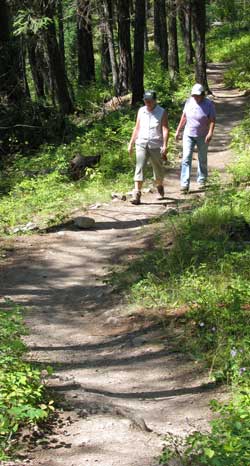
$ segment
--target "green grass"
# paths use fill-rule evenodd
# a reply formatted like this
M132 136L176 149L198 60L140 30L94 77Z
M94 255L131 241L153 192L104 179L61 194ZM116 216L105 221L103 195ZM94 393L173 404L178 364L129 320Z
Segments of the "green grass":
M241 90L249 89L250 85L250 67L249 60L245 59L248 56L250 44L250 37L249 32L240 31L236 32L229 31L227 26L214 30L208 37L208 61L215 62L230 62L229 68L224 77L225 84L229 87L243 89Z
M17 447L15 437L15 435L22 426L27 425L33 425L42 420L46 419L53 410L53 402L47 400L44 387L41 383L41 376L40 371L24 359L27 349L21 338L27 331L23 323L22 310L17 306L10 302L6 301L0 308L0 414L0 460L5 459L14 452Z
M250 245L250 216L249 212L250 194L248 187L250 183L249 161L250 151L250 136L248 130L249 119L247 115L242 124L234 130L233 145L236 155L236 161L230 168L232 183L227 186L220 186L217 179L212 180L206 197L200 204L194 205L192 211L167 218L159 223L153 247L142 252L136 260L124 265L111 274L110 281L121 290L138 309L150 308L152 314L160 309L162 318L165 309L166 325L169 321L169 311L180 308L188 309L182 321L182 341L177 343L197 360L203 360L211 379L220 383L226 383L233 394L231 402L227 405L212 404L221 416L213 421L211 433L206 435L196 434L188 438L182 449L183 465L249 466L249 451L245 448L249 441L250 389ZM166 464L173 451L166 447L161 459L162 464Z
M133 183L134 160L129 159L127 148L136 119L136 110L126 107L108 114L99 119L94 117L94 113L100 109L109 91L97 84L79 92L78 99L79 110L67 123L66 134L71 133L71 141L60 145L45 145L35 152L30 152L14 155L5 165L0 175L0 234L9 234L15 226L33 222L40 228L57 224L67 219L71 212L79 208L84 208L91 203L109 200L111 191L127 191L132 189ZM190 87L190 75L181 74L178 83L171 82L166 73L162 71L157 54L151 50L146 56L145 66L146 70L145 85L158 91L159 103L169 110L170 116L171 137L169 147L169 155L170 161L174 161L176 154L176 149L173 140L174 129L183 103ZM97 169L88 169L86 175L81 181L73 182L68 174L69 161L77 153L84 155L101 154L101 161ZM83 105L87 98L87 105Z

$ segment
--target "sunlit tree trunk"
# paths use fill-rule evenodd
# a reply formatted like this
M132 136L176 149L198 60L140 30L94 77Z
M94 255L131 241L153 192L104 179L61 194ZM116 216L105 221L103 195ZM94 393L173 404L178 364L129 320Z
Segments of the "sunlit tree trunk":
M116 57L114 41L113 22L113 9L112 0L103 0L102 3L101 14L102 12L102 19L104 26L106 36L109 50L110 61L112 74L113 86L116 94L118 91L118 69Z
M154 38L155 46L160 55L162 63L163 68L168 69L168 37L167 33L166 14L166 5L165 0L154 0Z
M120 95L128 93L129 89L131 88L132 76L132 58L131 53L130 30L130 13L129 2L126 0L118 0L118 26L119 48L119 78L118 91Z
M169 49L168 47L169 52L168 56L169 72L172 79L175 79L179 71L179 59L178 50L177 27L177 22L176 18L177 14L177 9L176 0L168 0L168 8L167 12L168 22L168 39Z
M185 50L185 61L187 65L189 65L193 64L194 53L195 53L193 48L192 41L192 30L191 11L191 7L190 0L182 0L178 10L179 16L180 27L183 40L183 42Z
M191 6L193 26L194 35L195 43L195 72L196 82L201 83L208 92L209 88L207 80L206 65L206 46L205 42L206 24L206 0L191 0Z
M145 0L135 0L135 15L134 38L134 53L133 66L132 89L132 105L134 105L142 99L144 90L144 81L143 77L144 73L144 48L145 26Z
M44 98L45 96L45 85L43 75L41 68L41 62L39 62L39 45L35 36L30 35L27 42L28 51L28 55L32 77L34 82L36 94L38 98Z
M11 29L11 15L7 0L0 0L0 16L1 20L0 35L0 96L6 101L11 102L20 103L24 97L27 97L27 86L25 76L24 62L21 44L19 38L14 38Z
M95 71L94 52L93 45L92 28L91 7L90 0L77 0L77 28L78 50L78 65L79 75L78 80L80 85L95 80Z
M69 92L67 85L67 81L65 68L62 59L59 47L57 40L56 31L54 20L55 10L55 4L54 0L43 0L42 5L42 11L45 16L51 19L44 33L45 35L46 44L48 55L50 70L53 82L55 87L55 91L60 110L64 114L68 114L73 112L74 107Z
M58 21L59 35L59 46L62 59L64 65L65 67L65 54L64 35L64 25L63 8L63 4L62 0L57 0Z
M144 42L144 48L146 52L149 51L149 45L148 28L148 24L149 10L150 6L149 4L149 0L146 0L145 3L145 30L144 35L145 33Z

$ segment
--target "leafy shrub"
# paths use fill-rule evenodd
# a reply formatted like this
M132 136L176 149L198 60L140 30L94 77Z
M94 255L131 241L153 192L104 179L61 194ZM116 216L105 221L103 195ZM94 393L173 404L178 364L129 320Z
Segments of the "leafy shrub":
M169 460L181 456L182 465L185 466L248 466L250 461L249 443L250 433L250 391L249 386L244 386L238 393L234 394L232 401L225 404L219 403L215 400L211 402L212 410L220 415L211 422L211 432L207 434L196 432L191 435L174 450L171 446L171 439L163 452L160 459L160 464L167 465ZM177 442L172 440L172 444Z
M224 78L226 86L243 89L249 89L250 69L249 61L245 58L248 54L250 43L250 38L248 33L242 32L235 34L231 34L231 37L229 41L228 35L224 35L223 39L218 40L218 33L216 32L210 36L208 51L210 61L221 62L230 62L230 67L225 73Z
M45 394L44 387L41 383L41 378L40 371L28 363L24 361L23 357L27 349L20 338L26 331L22 319L22 313L20 308L7 301L4 309L0 309L0 460L6 458L7 452L11 451L11 441L14 435L23 424L33 424L41 420L46 418L53 409L53 402L44 402L45 398Z

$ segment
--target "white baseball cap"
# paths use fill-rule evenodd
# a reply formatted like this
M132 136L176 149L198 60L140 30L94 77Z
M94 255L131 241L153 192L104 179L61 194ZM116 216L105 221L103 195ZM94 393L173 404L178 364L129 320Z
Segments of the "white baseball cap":
M191 93L191 95L201 95L205 92L204 87L200 84L196 83L192 88Z

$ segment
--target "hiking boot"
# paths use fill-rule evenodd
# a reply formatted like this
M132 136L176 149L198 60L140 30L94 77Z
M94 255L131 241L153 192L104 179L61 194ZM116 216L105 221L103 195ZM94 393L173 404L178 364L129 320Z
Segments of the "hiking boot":
M189 190L189 186L181 186L180 191L182 194L188 194Z
M135 205L139 205L141 202L141 191L133 191L133 197L131 201L131 204Z
M157 190L159 194L162 199L164 198L164 189L163 185L159 185L158 187L157 185Z

